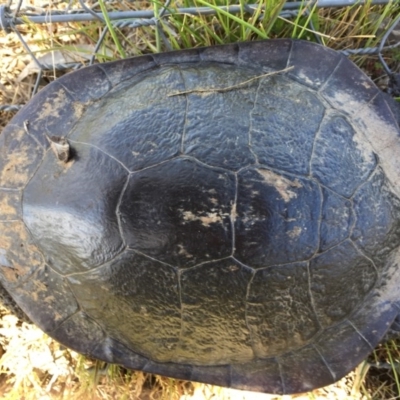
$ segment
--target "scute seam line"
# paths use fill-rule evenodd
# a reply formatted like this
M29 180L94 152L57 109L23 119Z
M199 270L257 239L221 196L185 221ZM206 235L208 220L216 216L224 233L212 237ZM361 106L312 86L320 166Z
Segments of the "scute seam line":
M340 57L337 64L330 74L326 79L324 83L322 84L320 88L315 91L319 94L325 89L332 77L340 67L340 66L342 63L343 59L345 59L345 57L343 56L341 57Z
M179 332L177 346L176 344L175 350L177 350L178 354L181 347L183 334L184 326L184 322L183 318L184 312L184 304L182 300L182 285L181 280L182 270L178 270L176 273L178 281L179 303L180 301L180 328Z
M183 271L190 271L194 269L202 266L208 264L221 261L226 260L230 258L234 258L230 255L228 256L217 259L207 260L197 264L190 267L184 268L174 267L176 268Z
M138 169L129 171L130 175L133 175L149 169L157 167L171 161L173 161L178 159L182 159L182 155L175 155L177 156L172 156L172 157L165 160L159 162L155 164Z
M337 243L331 246L323 251L321 251L314 255L309 261L313 260L314 258L324 254L341 245L348 240L350 240L350 237L348 236L344 238L344 239Z
M186 103L184 119L183 130L181 140L180 150L181 154L185 153L184 143L185 144L187 126L188 120L188 116L189 100L187 95L185 95L185 103ZM187 86L182 69L178 67L179 74L180 74L185 91L186 92L187 90Z
M379 158L376 157L375 153L374 153L377 162L375 166L370 172L366 178L355 188L353 192L349 198L351 200L353 199L359 189L366 184L372 179L375 174L377 174L378 169L382 169L380 165Z
M253 156L255 160L255 164L259 164L259 160L257 154L254 152L252 142L252 132L254 131L253 126L253 119L252 115L256 107L259 94L259 93L263 79L259 79L256 91L254 98L254 103L252 108L249 113L249 120L248 141L248 145L250 152Z
M24 192L27 186L34 177L43 163L45 158L47 154L50 150L50 146L47 150L42 147L39 148L43 149L43 153L42 157L39 161L37 166L31 177L28 180L23 187L19 188L19 190L22 190L21 199L21 206L22 216L23 214L23 206L22 208L23 202Z
M163 261L157 259L148 255L145 253L133 248L128 245L126 250L130 250L136 253L153 261L155 261L162 264L167 266L171 268L175 271L179 271L178 267L174 266Z
M312 256L310 257L312 258L318 253L321 246L321 234L322 218L324 199L323 192L321 186L317 184L318 189L320 196L320 202L319 207L320 205L319 215L317 221L317 233L318 243L314 252Z
M193 161L194 162L204 167L211 169L215 171L224 172L230 174L236 174L236 171L235 171L225 168L217 166L213 166L203 162L192 156L188 155L181 155L179 157L185 160Z
M315 134L312 145L311 153L309 161L309 176L315 179L316 179L313 175L313 170L312 166L313 164L312 162L315 154L315 150L316 144L320 136L321 131L322 127L324 124L326 119L328 118L327 113L325 108L324 107L323 115L320 122Z
M258 270L257 268L254 268L246 264L245 264L237 259L236 257L232 256L230 256L232 259L243 267L253 272L254 272Z
M308 262L307 265L308 286L308 292L310 299L311 307L317 322L320 330L322 329L322 325L319 319L319 317L317 313L316 303L315 302L312 291L311 273L310 268L310 262Z
M289 45L289 52L285 68L289 68L290 66L290 64L292 57L293 50L294 44L293 40L290 40Z
M126 250L127 248L123 242L122 245L116 250L116 254L111 258L106 261L105 261L100 264L88 269L83 271L74 272L67 274L63 275L59 274L62 276L66 278L68 278L76 276L84 275L88 273L95 272L101 269L114 260Z
M82 310L81 306L77 300L74 292L70 289L72 293L73 296L77 302L77 310L70 315L66 317L61 321L59 322L55 328L50 331L47 331L46 333L51 336L56 330L60 329L63 324L74 317L76 315L83 311L83 308ZM68 286L69 286L69 282L67 281Z
M252 270L252 274L250 279L247 285L246 291L245 304L245 323L247 328L249 332L251 346L254 358L257 358L257 353L255 347L254 333L248 320L248 305L250 304L249 299L251 288L252 283L255 276L256 272L255 270Z
M374 268L378 278L380 278L380 274L378 269L373 260L373 259L366 255L364 251L355 243L351 237L349 239L350 242L358 253L372 264ZM376 286L377 282L374 284L374 288ZM378 282L378 279L377 280Z
M319 355L322 361L327 368L332 378L332 383L333 383L337 380L336 375L323 355L316 345L312 344L311 343L311 347L315 349L315 350Z
M115 161L119 164L129 173L130 173L130 170L119 160L99 147L93 144L88 143L74 140L72 139L68 139L68 141L72 143L79 144L93 148L99 151L103 154L107 156Z
M278 364L278 368L281 381L282 387L282 393L285 394L287 393L286 386L284 379L283 373L282 366L277 357L275 357L276 363Z
M232 243L232 251L231 255L233 258L236 249L235 246L236 237L235 224L237 217L237 208L238 188L238 177L236 172L235 175L235 190L233 203L231 207L230 219L231 223L232 239L231 237Z
M314 177L312 177L310 178L314 181L324 189L332 193L337 196L346 201L352 201L350 196L349 198L348 198L343 195L338 193L333 189L321 183L320 183L318 179Z
M359 330L351 320L348 319L344 321L346 322L347 321L353 328L360 337L367 343L371 350L372 352L374 349L374 347Z
M109 75L106 71L102 66L100 63L99 64L95 64L103 73L105 76L109 84L110 89L105 93L102 97L111 91L114 87L109 77Z
M124 235L123 228L122 230L121 215L120 206L121 206L123 195L124 197L125 192L130 180L130 175L128 175L126 179L126 181L121 191L117 204L115 211L115 213L117 220L118 227L122 242L124 246L125 248L126 246L126 241Z
M29 129L29 120L25 120L23 123L23 127L26 134L36 142L38 146L44 150L47 150L47 148L43 145L42 144L36 136L37 135L34 135L30 134ZM47 118L46 120L45 127L47 132L48 132L47 125Z

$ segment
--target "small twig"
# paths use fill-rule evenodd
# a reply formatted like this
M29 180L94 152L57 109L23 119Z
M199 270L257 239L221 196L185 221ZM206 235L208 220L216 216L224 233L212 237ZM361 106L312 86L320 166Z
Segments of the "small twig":
M234 85L223 88L196 89L195 89L184 91L173 93L168 95L168 97L170 97L187 94L196 93L222 92L226 92L243 86L253 81L270 76L275 75L289 71L293 69L294 67L292 66L278 71L275 71L260 75Z

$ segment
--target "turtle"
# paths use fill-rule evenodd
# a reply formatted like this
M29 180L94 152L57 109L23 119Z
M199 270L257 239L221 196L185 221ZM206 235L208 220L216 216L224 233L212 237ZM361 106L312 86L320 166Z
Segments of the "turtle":
M75 351L131 369L239 389L283 394L304 392L336 382L361 362L396 324L400 311L400 131L389 100L361 70L339 52L302 40L277 39L168 52L97 64L66 74L41 90L13 119L0 135L0 279L2 285L27 316L51 337Z

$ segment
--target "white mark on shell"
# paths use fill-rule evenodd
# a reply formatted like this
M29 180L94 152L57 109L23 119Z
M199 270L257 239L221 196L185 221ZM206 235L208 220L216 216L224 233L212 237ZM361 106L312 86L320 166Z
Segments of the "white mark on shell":
M294 226L292 230L288 231L287 234L290 238L294 239L300 236L302 229L300 226Z
M297 179L292 181L273 172L268 170L258 169L257 168L257 172L262 176L265 183L271 186L275 187L275 188L286 203L292 199L297 197L297 193L290 188L294 188L297 189L303 187Z
M184 221L199 221L201 222L203 226L208 227L213 223L222 223L222 219L220 215L218 213L214 212L209 212L205 214L207 215L196 215L194 214L190 211L184 211L182 212Z

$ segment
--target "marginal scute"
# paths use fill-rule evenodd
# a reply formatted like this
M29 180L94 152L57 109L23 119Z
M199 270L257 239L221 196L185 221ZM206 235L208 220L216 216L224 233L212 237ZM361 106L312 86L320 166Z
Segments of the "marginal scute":
M95 65L80 69L74 72L74 79L70 79L69 74L63 76L57 80L58 84L62 85L71 97L76 101L82 103L90 103L101 98L103 96L112 88L111 83L108 79L106 74L102 68Z
M154 61L153 56L149 55L135 58L130 58L102 64L98 65L105 73L108 79L111 83L113 87L119 85L123 82L133 80L131 79L142 72L156 69L157 65Z
M285 69L287 65L292 42L291 40L283 39L278 39L280 40L273 41L253 42L251 47L244 43L239 43L239 61L240 65L261 67L263 71L267 71L270 69L279 71Z
M30 136L34 137L44 149L48 148L49 144L45 136L56 136L65 137L73 126L81 117L84 111L84 105L78 101L74 101L65 88L59 84L58 80L49 84L43 89L13 118L12 123L22 129L26 129Z
M281 366L282 376L286 392L307 392L311 390L316 386L321 387L334 383L334 378L324 360L312 344L311 344L293 352L288 353L278 358L279 363Z
M175 354L181 328L181 316L178 279L176 271L172 268L132 251L127 250L108 264L87 273L73 275L68 278L72 289L82 308L91 318L97 322L108 335L134 351L156 361L163 362L169 362Z
M262 358L279 355L290 349L303 346L319 331L319 323L313 310L312 299L308 290L308 279L309 281L307 262L281 266L274 266L261 270L257 270L251 282L248 295L246 313L248 325L251 331L253 348L257 357Z
M0 136L0 187L11 189L23 189L35 173L43 157L44 151L42 147L31 137L26 132L23 127L18 127L14 125L9 125Z
M376 158L370 147L365 141L343 117L334 115L325 119L322 124L320 131L315 141L313 156L311 160L311 169L312 175L324 185L346 198L350 198L354 192L368 177L373 172L377 162Z
M48 152L36 175L27 186L24 192L23 205L23 213L24 219L38 245L45 253L49 264L62 275L89 269L99 265L111 259L123 249L124 244L120 234L116 212L121 192L127 179L128 173L121 165L111 158L93 147L76 143L71 143L74 154L71 160L66 164L60 163L52 152Z
M385 269L381 273L380 278L376 285L358 310L349 318L350 323L354 326L370 345L371 349L380 342L389 329L396 317L398 318L400 309L399 307L398 284L400 277L400 246L398 246L390 252L386 259Z
M180 277L182 309L182 327L180 341L176 354L176 361L204 365L217 365L244 362L250 361L254 356L251 344L250 334L246 322L246 295L247 287L252 275L251 271L229 258L225 260L208 263L183 271ZM205 286L199 285L199 282L208 282Z
M342 320L349 316L353 310L357 309L362 303L366 296L376 283L378 277L375 267L371 261L359 252L349 240L348 240L315 257L310 262L310 268L311 294L313 297L315 309L319 321L323 328L325 328Z
M190 63L195 63L200 62L201 58L199 54L200 50L195 48L193 49L188 49L183 55L181 51L172 51L164 53L159 53L152 56L157 65L162 66L167 65L165 66L172 65Z
M379 343L390 327L398 312L395 307L391 307L387 301L383 301L376 290L372 294L355 314L351 316L349 320L352 325L357 328L360 333L370 345L372 351L375 343Z
M128 368L136 370L141 370L145 367L148 362L148 358L134 352L132 350L116 340L108 336L104 338L104 340L98 343L96 347L93 350L93 357L97 358L104 361L115 364L121 364Z
M315 342L315 347L323 358L325 363L332 373L335 381L340 379L348 373L366 357L372 350L367 342L359 334L351 323L345 321L329 328L325 329ZM348 355L351 351L351 356Z
M327 80L337 66L342 57L339 53L322 46L317 46L313 43L304 41L298 41L294 40L292 43L292 47L288 67L292 69L287 73L290 77L305 85L309 86L314 89L319 89Z
M0 189L0 221L5 221L16 220L21 219L22 215L21 204L22 191L18 190L12 190Z
M143 367L143 371L153 373L153 374L168 375L170 370L171 365L169 364L158 363L151 360ZM178 379L189 380L191 379L193 366L189 364L173 364L174 368L174 374Z
M57 328L51 332L49 332L49 335L61 343L78 352L84 354L94 354L98 344L105 340L105 334L98 324L87 316L83 311L79 311L67 319Z
M313 92L290 80L283 76L277 75L260 80L260 85L257 92L255 106L251 113L251 142L252 148L260 163L278 169L297 174L308 175L309 171L309 161L311 157L314 139L324 114L324 107L320 101ZM290 92L290 97L284 94Z
M222 52L220 46L214 46L198 49L199 55L202 61L207 62L216 62L226 64L238 64L238 58L239 44L234 44L232 45L225 49L227 50Z
M50 332L56 329L64 321L76 312L77 312L79 307L73 294L64 278L57 274L46 265L39 268L22 284L15 287L12 291L14 298L28 316L33 321L46 332ZM40 308L40 313L36 313L38 308Z
M44 259L42 254L36 245L32 240L31 236L25 225L22 221L0 221L0 278L3 284L9 291L22 280L38 268L44 265Z
M199 366L193 365L190 380L201 382L209 382L209 384L222 386L229 387L231 386L231 369L230 365L216 366Z
M323 97L333 108L346 114L356 116L362 107L369 103L380 91L371 80L364 74L360 70L355 64L345 57L342 57L340 63L321 90L320 93Z
M270 359L258 360L250 363L236 364L231 366L231 386L238 389L265 392L273 394L280 394L286 392L282 381L280 366L275 358L268 358Z

